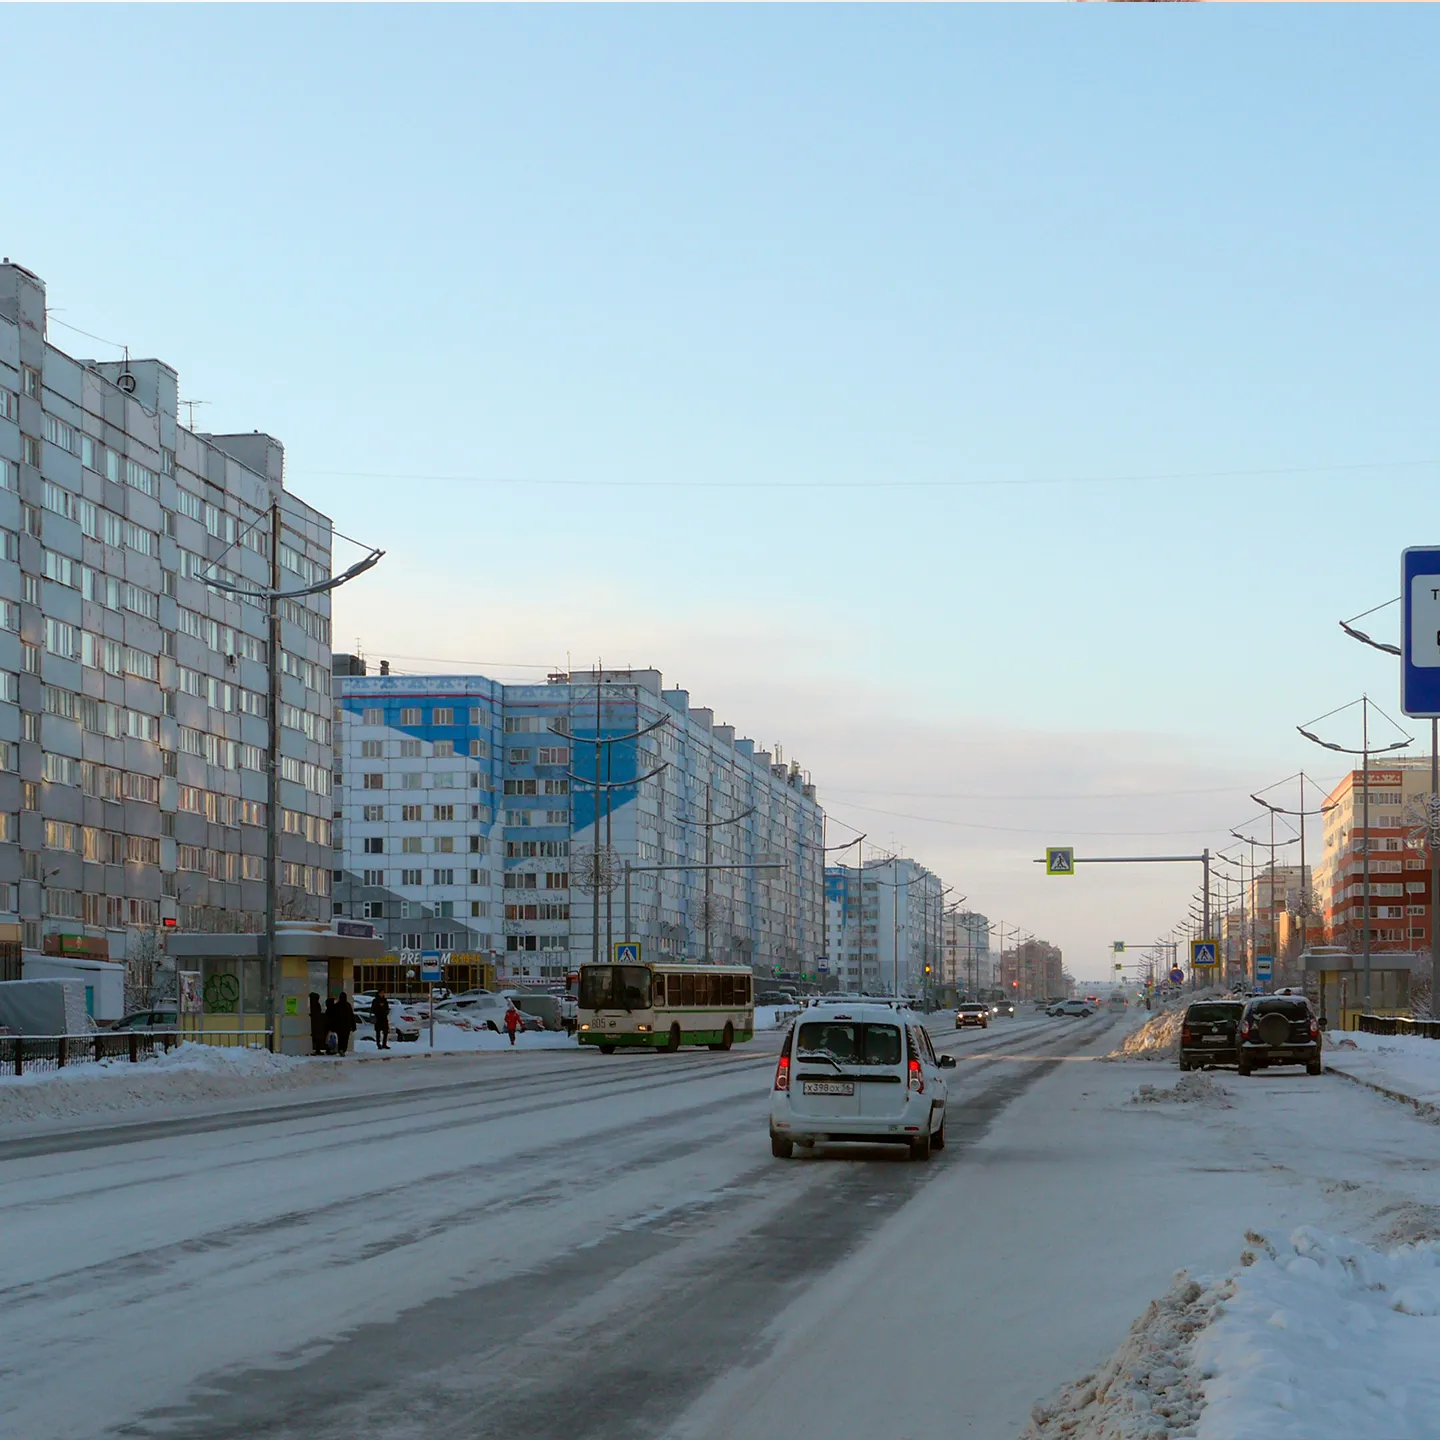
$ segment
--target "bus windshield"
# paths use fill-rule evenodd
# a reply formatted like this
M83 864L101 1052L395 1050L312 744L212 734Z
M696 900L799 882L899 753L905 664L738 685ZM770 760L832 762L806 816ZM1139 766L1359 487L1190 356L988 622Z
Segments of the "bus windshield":
M579 1005L587 1009L618 1008L627 1010L648 1009L651 1005L651 972L643 966L622 966L600 965L583 967L580 980Z

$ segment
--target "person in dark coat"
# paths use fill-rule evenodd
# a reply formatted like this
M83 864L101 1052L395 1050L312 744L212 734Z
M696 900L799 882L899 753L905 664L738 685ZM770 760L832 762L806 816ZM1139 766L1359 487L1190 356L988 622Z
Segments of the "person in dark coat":
M339 1018L336 999L333 995L327 998L323 1014L323 1018L326 1032L326 1042L325 1049L326 1053L339 1053Z
M318 992L309 992L309 1015L313 1054L320 1055L326 1053L326 1038L329 1026Z
M339 1054L343 1056L347 1053L350 1040L357 1027L356 1017L347 996L342 990L336 1001L336 1021L335 1030L337 1035Z
M389 1027L390 1003L383 989L377 990L372 1005L372 1017L374 1025L377 1049L389 1049Z

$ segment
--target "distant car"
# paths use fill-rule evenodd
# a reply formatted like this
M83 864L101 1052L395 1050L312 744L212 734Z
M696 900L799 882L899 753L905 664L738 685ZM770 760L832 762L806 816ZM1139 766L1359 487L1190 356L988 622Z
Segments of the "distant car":
M1239 1022L1237 1067L1240 1075L1247 1076L1255 1069L1281 1064L1304 1064L1309 1075L1320 1075L1323 1069L1321 1054L1322 1038L1319 1023L1304 996L1276 996L1253 997L1245 1003Z
M782 991L768 990L756 993L755 1003L764 1006L771 1006L787 1008L796 1008L800 1003L795 995Z
M993 1013L997 1016L1015 1017L1016 1012L1016 1007L1012 1001L1002 999L994 1004L993 1009Z
M1047 998L1034 1000L1034 1009L1043 1012L1048 1012L1054 1002Z
M1188 1070L1210 1065L1238 1065L1238 1030L1245 1003L1240 1000L1197 1001L1188 1006L1183 1017L1178 1061L1180 1070Z
M503 1029L508 1002L504 997L486 992L467 992L435 1005L436 1018L465 1028L486 1029L499 1034Z
M1051 1006L1046 1012L1048 1016L1057 1017L1085 1018L1096 1014L1096 1009L1086 1001L1078 999L1068 999Z
M989 1005L984 1003L966 1003L957 1007L955 1014L955 1026L956 1030L974 1026L988 1028L991 1013Z

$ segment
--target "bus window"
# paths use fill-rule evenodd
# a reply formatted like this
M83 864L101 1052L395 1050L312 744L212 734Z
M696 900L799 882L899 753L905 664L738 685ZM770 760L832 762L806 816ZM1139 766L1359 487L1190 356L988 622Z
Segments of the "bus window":
M670 1007L678 1007L682 1004L681 993L682 982L680 976L672 974L667 977L668 1003Z
M681 1003L685 1006L693 1006L697 1003L696 998L696 976L687 974L681 977Z
M651 972L643 966L617 966L601 965L584 967L581 973L579 1005L587 1009L616 1008L631 1010L650 1008L651 1000Z
M720 978L720 1002L722 1006L731 1007L734 1003L734 977L730 975L724 975Z
M735 977L735 1005L744 1006L750 1004L750 977L745 975Z

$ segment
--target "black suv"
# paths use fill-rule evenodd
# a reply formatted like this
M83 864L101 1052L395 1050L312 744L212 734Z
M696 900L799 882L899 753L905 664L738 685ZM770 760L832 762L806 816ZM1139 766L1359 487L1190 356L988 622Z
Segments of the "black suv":
M1239 1000L1209 1000L1194 1002L1187 1007L1182 1023L1179 1056L1179 1069L1186 1070L1217 1065L1238 1065L1239 1059L1237 1036L1246 1002Z
M1239 1026L1238 1070L1242 1076L1250 1074L1253 1069L1275 1064L1304 1064L1308 1074L1317 1075L1322 1072L1320 1027L1306 998L1293 996L1255 996L1245 1003Z

